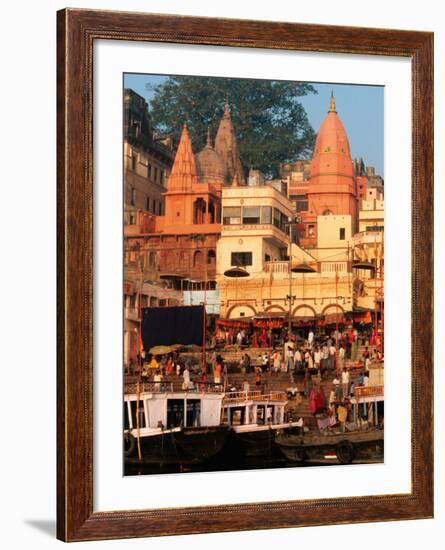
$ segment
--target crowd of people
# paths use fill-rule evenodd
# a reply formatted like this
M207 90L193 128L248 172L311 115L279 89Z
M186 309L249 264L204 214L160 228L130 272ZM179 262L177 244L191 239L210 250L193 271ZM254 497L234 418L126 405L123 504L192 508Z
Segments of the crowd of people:
M250 384L246 375L238 388L229 383L230 373L240 373L244 375L253 374L254 389L264 391L265 387L273 387L273 376L281 372L289 373L294 394L308 399L310 413L316 422L320 422L329 429L329 421L334 418L341 423L340 418L348 418L351 400L356 394L356 388L369 386L369 369L372 362L384 360L379 348L369 346L370 341L357 332L332 332L327 335L316 335L311 328L304 339L284 333L280 342L273 347L269 346L269 339L266 346L247 347L247 333L242 328L234 336L234 346L238 346L237 357L241 355L236 364L223 359L224 351L215 347L206 352L205 356L191 358L189 354L176 351L161 355L142 353L132 367L132 373L140 375L141 379L153 383L155 391L164 391L173 380L177 389L188 391L250 391ZM356 375L352 377L349 368L352 361ZM269 338L265 330L265 339Z
M356 385L367 385L369 378L368 372L372 363L384 359L378 347L362 346L370 343L369 334L364 335L356 330L333 331L326 335L315 334L314 329L310 328L303 339L300 335L288 335L284 328L279 334L263 329L249 334L243 327L236 331L224 330L228 344L234 346L243 352L235 364L223 359L224 350L215 346L199 359L176 351L162 355L154 355L143 352L130 365L129 374L139 374L142 379L153 382L155 391L160 391L165 381L175 379L180 382L182 389L204 391L210 386L227 390L228 373L238 372L246 375L253 372L256 389L264 386L265 378L284 372L301 379L303 386L302 392L311 401L311 410L319 411L324 405L352 396ZM314 395L313 381L318 375L321 380L332 379L333 385L331 393L326 400L322 394L323 390L320 383ZM347 364L360 369L360 375L354 384L350 382ZM253 345L258 338L260 346ZM359 354L359 343L363 348ZM216 331L213 336L220 334Z

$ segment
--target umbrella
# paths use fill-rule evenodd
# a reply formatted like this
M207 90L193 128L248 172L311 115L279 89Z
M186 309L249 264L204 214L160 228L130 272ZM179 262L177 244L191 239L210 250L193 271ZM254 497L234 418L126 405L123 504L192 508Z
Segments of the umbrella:
M150 354L157 355L161 355L169 353L173 350L172 349L170 346L160 345L159 346L155 346L150 349L149 352Z

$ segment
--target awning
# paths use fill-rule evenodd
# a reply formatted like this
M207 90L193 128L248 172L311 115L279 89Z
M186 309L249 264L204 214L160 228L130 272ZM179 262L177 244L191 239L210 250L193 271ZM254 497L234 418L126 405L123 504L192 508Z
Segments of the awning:
M250 324L251 323L247 320L231 319L217 319L215 323L217 327L232 328L248 328Z
M354 312L353 318L354 322L365 323L363 324L368 324L372 323L372 315L370 310L363 312Z
M292 324L293 326L302 327L312 327L317 321L317 319L313 316L294 316L292 320Z
M286 312L280 311L266 311L264 312L260 312L254 316L253 322L253 326L257 328L278 329L283 327L288 315Z
M331 313L333 314L329 314L325 315L325 319L324 320L326 325L335 324L341 324L345 322L345 317L343 313Z
M254 319L273 318L283 318L288 316L288 313L281 311L267 311L263 312L260 312L256 314L255 313Z

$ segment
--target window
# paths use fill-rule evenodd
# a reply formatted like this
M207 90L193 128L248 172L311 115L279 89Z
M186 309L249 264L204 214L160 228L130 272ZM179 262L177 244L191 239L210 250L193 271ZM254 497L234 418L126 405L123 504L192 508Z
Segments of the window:
M146 210L149 211L150 211L150 198L148 197L146 197Z
M315 226L311 224L309 224L308 227L308 236L310 237L314 237L315 235Z
M280 228L281 216L281 214L279 210L275 209L273 211L273 223L275 227Z
M152 165L149 163L147 168L148 178L151 179L152 169Z
M163 185L164 183L164 171L162 170L160 170L160 184Z
M288 219L286 215L285 215L279 210L275 208L273 210L273 225L279 229L283 232L286 232L286 224L288 223Z
M295 196L296 206L296 210L297 212L306 211L308 210L308 200L306 195L297 195Z
M232 252L231 255L231 265L234 266L251 266L252 264L252 252Z
M135 206L136 198L136 192L135 188L131 188L131 192L130 203L132 206Z
M339 240L345 240L345 228L339 228Z
M375 232L384 231L384 226L367 226L366 229L367 232Z
M158 169L156 166L154 169L154 181L157 182L158 176Z
M207 263L210 264L215 264L216 260L216 255L214 250L209 250L208 252L207 259Z
M204 264L203 263L203 255L201 251L197 250L198 251L195 251L193 258L193 265L195 266Z
M271 224L272 222L272 207L268 206L263 206L265 207L261 207L261 223L264 224Z
M136 152L135 154L133 151L132 158L132 170L136 170L137 164Z
M159 206L158 210L158 214L161 215L162 213L162 203L160 202L158 206Z
M256 224L260 223L260 207L251 206L247 206L243 208L243 224Z
M167 299L160 299L159 302L159 307L166 307L167 305Z
M156 265L157 255L155 251L151 251L150 253L149 251L149 265L152 267Z
M270 262L271 260L271 256L269 254L265 254L265 262Z
M156 201L157 200L153 199L153 210L152 210L155 215L156 213Z
M236 225L241 224L241 207L225 207L223 211L223 224L226 225Z

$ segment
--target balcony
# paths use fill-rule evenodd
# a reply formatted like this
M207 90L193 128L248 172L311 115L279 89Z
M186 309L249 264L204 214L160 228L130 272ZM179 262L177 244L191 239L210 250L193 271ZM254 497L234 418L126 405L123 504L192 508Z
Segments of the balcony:
M384 239L383 231L366 231L355 234L353 238L354 244L356 246L368 245L381 244L383 243L383 237Z
M267 262L264 262L263 269L264 271L268 273L279 274L288 274L289 272L289 262L287 261L271 261Z

